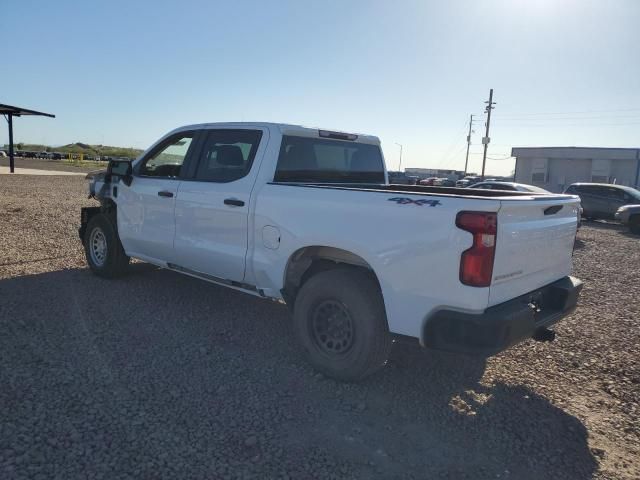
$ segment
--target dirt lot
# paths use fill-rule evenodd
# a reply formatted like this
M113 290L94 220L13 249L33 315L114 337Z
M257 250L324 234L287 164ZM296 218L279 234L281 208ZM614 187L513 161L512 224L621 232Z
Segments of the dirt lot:
M586 224L578 235L575 273L586 282L580 309L557 328L557 341L547 344L528 342L489 360L435 354L397 343L389 364L381 373L358 385L341 384L314 373L302 358L292 337L287 311L284 307L143 264L135 264L129 276L117 281L101 280L88 272L76 232L79 207L87 203L82 177L1 176L0 184L0 479L107 478L396 478L631 479L640 477L640 327L640 240L611 225Z

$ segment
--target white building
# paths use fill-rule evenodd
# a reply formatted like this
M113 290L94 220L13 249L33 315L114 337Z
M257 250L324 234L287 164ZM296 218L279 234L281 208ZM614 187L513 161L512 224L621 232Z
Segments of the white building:
M637 188L640 183L640 149L630 148L553 147L526 147L521 148L512 148L512 156L516 157L515 182L539 186L553 192L562 192L564 188L573 183L580 182L613 183L629 186Z

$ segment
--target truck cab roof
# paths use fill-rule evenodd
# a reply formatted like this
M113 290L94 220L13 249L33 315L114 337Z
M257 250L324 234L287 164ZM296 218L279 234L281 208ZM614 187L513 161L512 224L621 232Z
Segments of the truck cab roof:
M328 136L326 138L333 138L339 140L347 140L380 145L380 139L376 136L362 133L346 132L340 130L328 129L283 123L255 121L257 122L218 122L187 125L172 130L170 134L176 133L181 131L198 129L231 128L249 128L253 127L262 128L266 128L276 130L283 135L314 137L322 137L324 132L330 134L343 134L350 138L340 138Z

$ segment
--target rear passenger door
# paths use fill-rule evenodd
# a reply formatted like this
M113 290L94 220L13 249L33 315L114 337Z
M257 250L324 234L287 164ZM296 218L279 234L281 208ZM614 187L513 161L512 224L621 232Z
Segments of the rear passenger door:
M590 186L589 189L591 196L591 201L593 205L593 210L596 218L609 218L609 202L611 194L607 186Z
M624 191L618 188L612 187L607 188L608 196L608 204L607 213L609 218L613 218L618 209L627 203L626 195Z
M605 208L606 210L606 199L604 198L599 186L595 185L581 185L576 187L576 191L567 193L577 193L580 197L584 216L588 218L598 218L602 216Z
M248 245L248 229L251 194L257 174L268 134L268 130L259 128L251 129L221 129L207 131L199 149L189 167L188 171L177 192L175 216L175 266L189 272L206 275L220 280L241 282L244 278L246 256Z

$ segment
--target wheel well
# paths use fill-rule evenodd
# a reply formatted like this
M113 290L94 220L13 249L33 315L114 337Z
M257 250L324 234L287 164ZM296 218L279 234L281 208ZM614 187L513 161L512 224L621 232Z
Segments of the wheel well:
M81 207L81 225L79 229L79 234L81 239L84 238L84 234L89 221L96 215L102 213L106 214L114 221L114 225L118 225L115 221L116 217L116 204L111 199L107 199L102 202L100 206L88 207Z
M283 297L289 306L293 306L294 301L298 291L307 280L316 274L325 271L337 268L357 268L366 271L375 281L380 289L380 283L372 267L361 257L351 252L339 248L323 246L311 246L299 249L291 255L286 268L284 280L284 287L282 290Z

